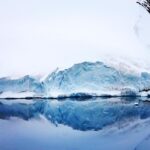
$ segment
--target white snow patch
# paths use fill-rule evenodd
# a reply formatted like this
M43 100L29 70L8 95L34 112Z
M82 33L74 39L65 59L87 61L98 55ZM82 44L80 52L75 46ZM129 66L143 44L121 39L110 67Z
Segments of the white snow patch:
M30 97L34 97L35 95L35 93L33 92L23 92L19 93L9 92L2 92L4 93L0 94L0 98L21 98Z

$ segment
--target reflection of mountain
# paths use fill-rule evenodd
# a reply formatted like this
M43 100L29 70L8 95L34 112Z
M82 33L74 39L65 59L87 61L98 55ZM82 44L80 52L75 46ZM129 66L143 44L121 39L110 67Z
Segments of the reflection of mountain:
M98 130L106 126L111 124L116 123L119 121L134 119L144 119L148 117L150 117L150 104L141 102L139 105L134 105L134 103L124 102L126 101L121 101L118 99L111 99L111 102L109 99L105 100L99 99L88 101L81 102L68 99L68 100L64 101L60 101L54 100L51 101L47 100L39 100L29 104L20 102L16 103L9 101L1 101L0 106L0 117L1 119L5 119L11 117L18 117L24 119L24 120L28 120L32 118L39 118L40 115L42 115L50 121L55 124L62 124L67 125L75 129L82 130Z

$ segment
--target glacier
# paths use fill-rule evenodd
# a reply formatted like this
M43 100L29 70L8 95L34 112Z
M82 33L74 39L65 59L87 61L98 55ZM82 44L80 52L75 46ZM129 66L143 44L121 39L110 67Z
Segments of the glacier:
M48 97L52 98L75 97L81 97L104 96L130 96L134 97L139 96L149 96L150 82L150 73L148 72L133 73L120 70L117 68L107 65L102 62L85 62L76 64L69 68L64 70L60 70L56 69L55 71L51 73L42 81L28 75L18 79L13 80L8 78L0 78L0 98L6 98L8 97L13 98L14 94L17 99L17 94L12 93L18 93L18 98L25 97Z
M107 65L106 65L102 62L94 62L96 63L88 62L84 62L82 63L76 64L71 67L71 68L60 71L53 72L45 81L45 86L47 90L47 94L51 94L55 96L55 94L60 95L69 95L73 93L90 93L98 95L121 95L121 92L125 90L129 91L129 90L137 92L137 94L140 94L139 90L140 92L144 91L144 89L149 89L150 85L150 74L146 72L141 72L140 74L128 73L121 71Z
M0 93L1 93L0 95L4 95L1 97L6 97L6 98L10 96L11 97L17 97L15 98L19 97L34 96L35 92L37 96L38 95L41 95L44 91L44 85L38 81L35 77L32 77L28 75L25 76L17 79L12 79L7 77L1 78L0 79Z

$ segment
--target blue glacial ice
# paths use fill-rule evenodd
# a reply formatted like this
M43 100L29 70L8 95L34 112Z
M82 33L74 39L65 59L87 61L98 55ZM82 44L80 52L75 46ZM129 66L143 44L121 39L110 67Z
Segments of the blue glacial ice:
M28 75L22 78L13 80L6 78L0 78L0 96L2 99L4 93L9 91L18 93L25 92L34 92L34 96L49 97L60 97L80 95L92 95L96 96L109 95L135 96L140 95L148 95L150 87L150 74L147 72L142 72L138 74L122 71L109 66L101 62L97 62L93 63L89 62L85 62L76 64L69 68L61 71L57 70L49 74L46 79L42 81L38 80L35 78ZM145 92L147 94L142 94Z

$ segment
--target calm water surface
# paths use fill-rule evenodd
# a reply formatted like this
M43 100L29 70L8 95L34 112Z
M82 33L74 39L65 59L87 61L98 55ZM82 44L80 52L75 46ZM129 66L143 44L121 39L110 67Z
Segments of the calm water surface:
M123 98L110 98L106 99L98 98L91 99L85 100L84 101L77 99L51 100L39 99L29 100L24 99L10 100L0 99L0 144L1 150L79 150L85 149L90 150L113 149L120 149L123 144L125 149L131 149L135 147L138 141L134 140L126 144L129 130L133 129L138 125L138 130L142 129L141 125L137 122L144 122L148 120L150 116L150 102L145 102L140 98L135 99ZM146 126L142 132L134 132L129 136L136 139L139 134L139 138L150 132L149 130L149 126ZM124 135L118 136L120 131L124 132ZM119 140L123 143L118 143L114 138Z

